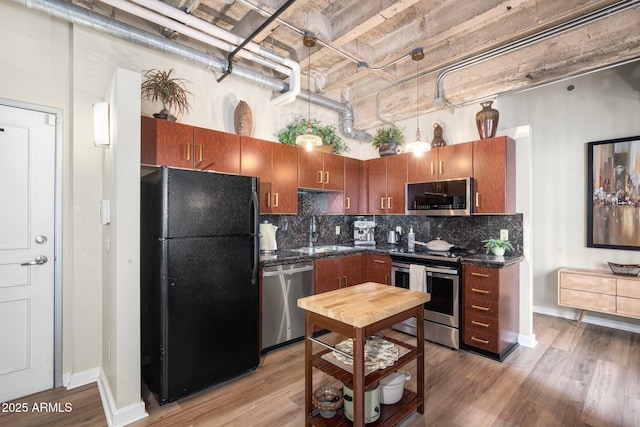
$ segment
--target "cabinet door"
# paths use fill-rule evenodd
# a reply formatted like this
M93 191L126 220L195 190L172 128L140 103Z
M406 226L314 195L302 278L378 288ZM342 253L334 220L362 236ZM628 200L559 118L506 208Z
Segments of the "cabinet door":
M298 186L301 188L305 188L322 189L324 180L323 165L323 153L316 150L307 151L306 149L298 148Z
M193 127L175 122L146 117L141 117L141 163L152 165L162 165L185 168L192 168L194 163L193 160Z
M273 161L271 197L271 213L287 213L296 214L298 211L298 158L299 150L295 147L277 143L273 143Z
M344 181L344 214L357 214L361 213L359 201L360 201L362 165L362 161L346 157L344 159L345 170Z
M391 257L387 255L375 254L366 254L364 263L365 267L364 272L364 280L367 281L390 285L391 277Z
M473 174L473 143L464 143L446 146L438 147L438 179L443 180L450 179L471 177Z
M422 156L408 155L408 182L427 182L437 180L437 176L438 148L436 148L422 154Z
M507 137L497 137L473 142L473 174L475 181L474 213L515 213L515 141Z
M387 199L386 214L405 214L405 188L407 180L407 165L409 154L400 154L398 155L387 156L387 164L386 168L387 172Z
M382 158L367 160L368 171L367 175L368 183L368 214L382 214L387 213L386 207L387 203L386 197L387 197L386 185L387 181L386 176L386 158L382 157Z
M363 255L353 255L338 258L336 259L340 260L340 264L342 275L341 287L351 286L363 283Z
M344 158L343 156L327 153L323 153L323 187L325 190L344 191Z
M273 149L274 143L244 136L241 136L241 153L240 174L247 176L255 176L259 178L259 193L260 213L271 213L272 175L272 165Z
M195 158L194 167L197 169L236 174L240 174L240 136L234 134L196 127L194 130L194 150Z
M314 261L314 294L318 294L338 289L341 287L343 281L341 268L339 258L327 258Z

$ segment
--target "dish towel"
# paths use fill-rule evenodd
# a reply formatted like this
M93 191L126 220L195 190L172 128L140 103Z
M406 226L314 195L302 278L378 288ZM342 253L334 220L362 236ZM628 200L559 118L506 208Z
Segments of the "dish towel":
M412 264L410 265L409 280L409 289L419 291L424 293L426 289L425 270L425 266L421 265L417 265Z

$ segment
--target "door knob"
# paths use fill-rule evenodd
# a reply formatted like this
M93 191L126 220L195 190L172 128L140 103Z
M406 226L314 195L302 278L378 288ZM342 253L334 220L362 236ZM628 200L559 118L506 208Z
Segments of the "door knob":
M45 256L41 255L37 256L36 256L34 260L21 263L21 267L22 266L41 265L46 263L49 259Z

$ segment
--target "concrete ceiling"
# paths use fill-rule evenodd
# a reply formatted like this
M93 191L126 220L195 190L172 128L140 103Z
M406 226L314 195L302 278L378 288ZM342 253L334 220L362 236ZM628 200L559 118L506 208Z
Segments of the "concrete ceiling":
M418 97L420 112L490 99L497 95L521 90L640 58L640 0L374 0L296 0L252 39L272 52L300 63L302 71L302 87L306 90L309 58L311 62L312 91L338 101L350 101L353 107L356 127L365 131L385 122L415 117ZM286 0L163 0L163 2L244 38L249 36L265 23L266 15L276 12ZM638 65L624 68L631 89L640 90ZM238 63L277 78L287 77L236 57ZM311 32L319 40L315 47L304 47L302 32ZM412 60L411 51L421 47L426 57L421 61ZM183 35L164 33L179 40L189 42ZM438 75L441 75L440 92L436 91ZM227 57L227 52L219 52L220 57Z

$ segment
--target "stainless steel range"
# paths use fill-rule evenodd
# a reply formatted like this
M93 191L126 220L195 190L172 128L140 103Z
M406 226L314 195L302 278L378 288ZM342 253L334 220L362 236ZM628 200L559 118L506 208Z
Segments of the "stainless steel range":
M391 252L392 264L392 286L396 286L409 289L410 281L410 264L424 265L424 283L426 283L426 291L431 294L431 301L424 304L425 339L456 349L460 349L460 306L461 284L461 268L460 259L465 250L435 251L423 251L418 248L417 252L409 253L402 249ZM412 318L397 324L393 328L416 336L416 319Z

